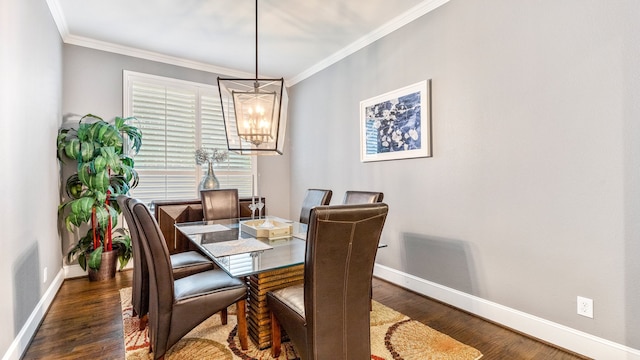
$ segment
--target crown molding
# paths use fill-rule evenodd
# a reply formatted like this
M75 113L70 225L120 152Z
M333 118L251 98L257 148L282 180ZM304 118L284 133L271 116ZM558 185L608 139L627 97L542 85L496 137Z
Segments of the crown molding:
M245 72L200 62L140 49L97 40L73 35L69 35L62 39L65 43L123 55L149 60L178 66L215 73L220 75L236 77L252 77L252 74Z
M288 80L288 85L293 85L336 63L359 50L371 44L385 36L443 5L450 0L426 0L381 26L375 30L328 57L317 63L301 73Z
M64 43L129 56L174 65L204 71L215 73L226 76L239 77L250 77L254 74L204 63L177 57L116 44L70 34L65 17L58 0L46 0L61 37Z
M57 0L45 0L49 8L50 12L57 27L60 35L62 39L63 39L69 35L69 32L65 17Z
M57 0L46 0L56 25L64 43L110 52L143 59L214 73L221 75L243 78L251 78L254 74L236 70L159 53L73 35L70 34L64 15ZM350 55L422 16L449 2L449 0L426 0L417 5L366 35L295 76L290 79L285 79L286 86L291 86L334 64Z

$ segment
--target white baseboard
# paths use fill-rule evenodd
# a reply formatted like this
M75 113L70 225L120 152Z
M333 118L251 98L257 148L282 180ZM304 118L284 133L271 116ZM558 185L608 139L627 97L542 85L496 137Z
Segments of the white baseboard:
M79 265L75 264L76 265L65 265L63 268L65 280L66 279L81 277L87 276L87 271L82 269Z
M563 348L596 359L612 360L616 359L633 360L640 360L640 350L635 349L562 325L474 296L391 268L383 265L376 264L374 268L374 275L377 277L466 311Z
M24 354L31 340L38 328L54 299L64 280L64 272L61 268L44 294L22 328L9 347L2 359L5 360L19 360Z
M87 271L82 269L78 264L73 264L75 265L66 265L63 267L64 273L64 277L65 279L81 277L87 276ZM133 267L133 261L129 261L128 263L123 270L132 269Z

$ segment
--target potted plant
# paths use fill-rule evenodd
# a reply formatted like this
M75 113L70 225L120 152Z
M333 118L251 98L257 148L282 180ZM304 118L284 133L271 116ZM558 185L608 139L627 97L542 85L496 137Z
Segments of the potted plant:
M114 123L108 123L98 116L87 114L80 119L77 128L64 128L59 130L57 140L57 157L62 164L65 159L73 160L77 165L76 171L66 181L65 189L69 198L59 205L58 212L64 219L66 227L69 231L88 223L89 229L68 252L66 261L71 262L76 259L83 270L89 269L89 277L93 280L115 276L116 258L119 262L121 270L132 257L131 240L125 228L116 228L118 216L121 212L115 199L119 194L126 194L137 185L139 177L134 168L134 160L128 153L132 150L134 156L140 149L142 136L139 129L126 123L134 118L115 117ZM103 260L112 263L103 266Z

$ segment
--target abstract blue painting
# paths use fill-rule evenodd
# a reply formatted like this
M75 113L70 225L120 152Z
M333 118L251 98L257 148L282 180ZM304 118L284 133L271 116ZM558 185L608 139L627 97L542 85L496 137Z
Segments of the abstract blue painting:
M430 81L424 81L363 101L360 103L361 120L361 162L421 157L431 157L431 127L429 115L430 97L429 89Z

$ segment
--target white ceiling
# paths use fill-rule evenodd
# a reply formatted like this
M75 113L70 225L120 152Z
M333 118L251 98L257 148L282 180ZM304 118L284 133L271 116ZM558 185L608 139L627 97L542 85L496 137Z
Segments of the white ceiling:
M75 0L47 0L64 42L223 73L229 76L255 76L255 0L121 0L99 1ZM260 0L258 4L259 57L258 64L261 76L284 77L288 83L297 82L443 4L449 0Z

